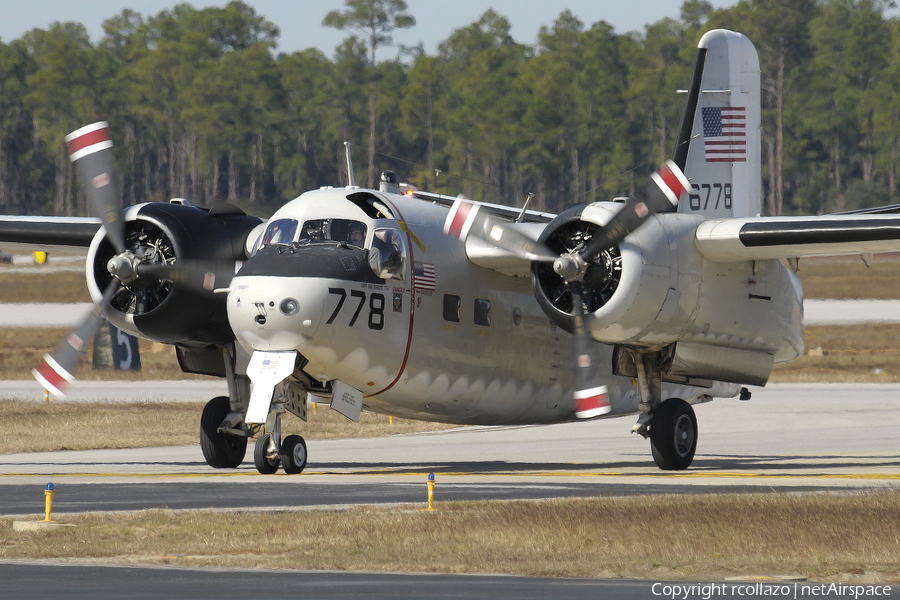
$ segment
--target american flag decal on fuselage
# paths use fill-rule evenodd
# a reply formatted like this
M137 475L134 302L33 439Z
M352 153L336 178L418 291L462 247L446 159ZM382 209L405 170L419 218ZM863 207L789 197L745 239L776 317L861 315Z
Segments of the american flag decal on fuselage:
M746 162L746 107L702 107L702 114L704 145L706 162Z
M417 290L431 292L435 291L436 287L435 271L433 263L414 262L415 287Z

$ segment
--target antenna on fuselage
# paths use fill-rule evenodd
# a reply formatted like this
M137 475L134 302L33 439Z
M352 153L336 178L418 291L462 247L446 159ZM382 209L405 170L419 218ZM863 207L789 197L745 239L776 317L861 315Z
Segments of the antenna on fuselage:
M535 194L533 192L529 192L529 193L518 216L517 217L514 222L518 223L522 222L526 212L528 206Z
M345 147L348 172L348 187L355 187L354 174L351 155L351 144L348 140L344 142Z

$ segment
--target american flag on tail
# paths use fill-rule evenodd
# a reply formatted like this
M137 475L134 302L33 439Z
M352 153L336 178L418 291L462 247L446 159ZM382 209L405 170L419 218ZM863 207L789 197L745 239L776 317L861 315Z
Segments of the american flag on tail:
M702 107L702 114L704 145L706 162L746 162L746 107Z

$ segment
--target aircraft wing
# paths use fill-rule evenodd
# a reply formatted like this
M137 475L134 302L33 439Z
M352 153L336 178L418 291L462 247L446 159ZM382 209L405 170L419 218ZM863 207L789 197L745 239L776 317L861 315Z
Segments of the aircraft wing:
M0 242L29 244L39 246L58 246L89 247L92 239L103 223L96 218L28 216L0 216Z
M743 260L788 259L810 256L860 254L900 251L900 214L843 214L808 217L782 217L711 219L703 222L696 231L696 245L706 258L718 262L731 262Z
M455 198L434 194L415 192L416 197L450 208L444 226L444 233L464 242L467 257L474 264L509 276L524 277L530 276L532 260L540 260L529 249L535 247L539 237L547 225L556 215L532 211L525 211L511 207L480 202L459 197ZM468 235L474 231L476 235Z
M511 220L516 219L522 213L521 209L509 206L473 201L469 201L478 205L491 214L499 218ZM419 191L414 191L414 197L431 202L449 208L460 198L427 192ZM538 211L526 210L522 218L522 222L541 223L547 223L557 216L556 214Z
M532 262L518 254L509 250L490 243L472 234L465 239L465 249L467 257L472 263L484 268L492 269L502 274L519 277L530 277ZM524 238L536 241L545 227L545 223L505 223L506 227L518 233Z

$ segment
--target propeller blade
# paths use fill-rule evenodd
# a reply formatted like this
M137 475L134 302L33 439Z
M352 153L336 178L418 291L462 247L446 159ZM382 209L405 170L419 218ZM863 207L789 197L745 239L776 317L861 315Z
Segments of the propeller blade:
M532 239L515 228L513 224L497 221L488 217L484 220L484 224L479 232L481 238L520 257L531 261L548 262L554 262L559 256L552 252L545 244Z
M489 243L506 250L526 260L532 261L553 262L558 256L542 243L532 239L518 230L512 223L507 223L491 218L486 211L482 212L479 204L463 199L457 199L452 206L444 225L444 233L463 241L471 234Z
M115 180L111 150L113 146L108 123L104 121L83 127L67 135L65 139L71 162L75 165L78 179L94 213L102 218L107 234L119 254L125 250L124 237L124 227L119 204L118 187Z
M680 199L690 188L690 184L679 167L673 161L667 161L660 169L651 175L651 181L637 190L635 197L628 200L625 205L610 221L607 225L596 232L588 245L580 254L584 261L589 262L601 252L618 244L629 234L635 230L651 216L659 212L670 211L677 206Z
M91 340L102 322L110 300L119 287L119 280L113 279L104 292L103 299L100 304L96 304L89 315L52 351L44 356L41 362L32 371L33 376L51 393L58 399L65 399L68 387L75 381L75 377L70 373L77 367L81 360L85 345Z
M576 358L576 372L574 397L576 408L575 417L581 419L586 419L609 413L611 409L607 386L603 385L600 375L599 362L599 353L596 344L589 334L585 325L581 282L576 280L569 283L573 303L574 321L574 347Z

